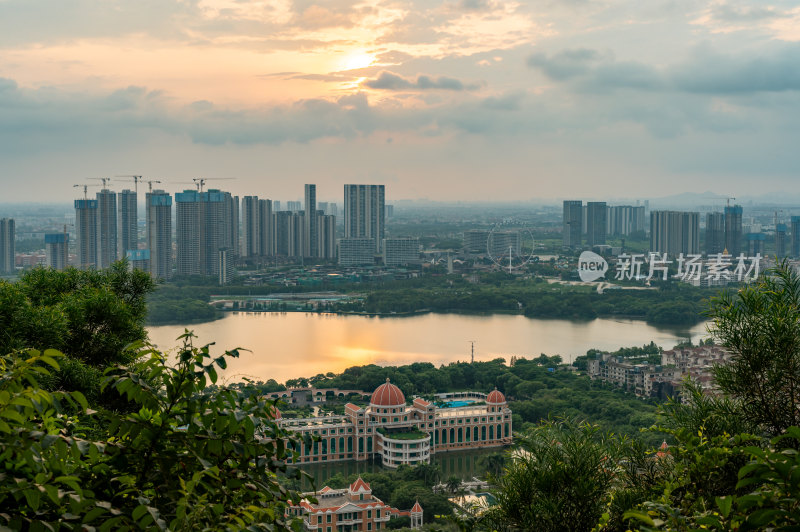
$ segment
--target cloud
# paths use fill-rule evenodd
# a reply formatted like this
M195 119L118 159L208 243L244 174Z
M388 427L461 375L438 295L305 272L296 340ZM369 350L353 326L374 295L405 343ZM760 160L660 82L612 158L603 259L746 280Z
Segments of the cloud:
M527 66L538 68L550 78L556 80L567 80L588 73L594 64L603 56L596 50L584 48L578 48L576 49L568 49L562 50L549 57L543 53L539 52L530 55L527 59Z
M552 80L571 84L578 92L594 92L624 89L651 91L672 91L709 94L736 94L765 92L800 91L800 44L786 43L763 55L733 56L722 54L707 46L696 47L691 51L690 58L682 62L657 68L640 61L617 61L613 56L588 49L575 49L563 50L549 56L540 52L530 55L527 60L528 66L539 70Z
M474 83L466 84L457 79L443 76L435 77L424 75L419 75L415 81L407 79L397 74L387 71L382 71L376 79L364 81L363 85L372 89L395 91L420 90L474 91L480 88L480 84Z
M737 57L721 54L709 48L698 48L691 59L671 69L670 75L676 87L687 92L711 94L723 94L795 91L800 90L800 44L792 43L784 45L771 53L754 57Z

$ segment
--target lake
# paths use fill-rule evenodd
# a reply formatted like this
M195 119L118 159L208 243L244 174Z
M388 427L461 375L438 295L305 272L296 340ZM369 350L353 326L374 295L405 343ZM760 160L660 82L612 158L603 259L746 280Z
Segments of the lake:
M238 380L244 377L265 381L271 378L282 383L291 378L310 377L320 373L339 372L350 366L371 364L386 365L402 365L414 362L430 362L437 365L470 360L470 340L475 342L475 360L484 361L500 357L508 359L513 355L531 358L541 354L560 355L568 363L591 348L610 350L647 344L652 341L666 349L687 338L695 342L706 336L706 323L683 329L658 328L641 321L601 319L583 322L532 319L519 315L472 315L431 313L407 317L383 317L292 312L288 313L230 313L220 320L186 326L173 325L148 327L150 340L161 349L168 350L177 346L176 338L188 327L198 336L197 345L213 342L212 354L237 347L251 350L242 353L238 360L231 360L222 375L227 380Z

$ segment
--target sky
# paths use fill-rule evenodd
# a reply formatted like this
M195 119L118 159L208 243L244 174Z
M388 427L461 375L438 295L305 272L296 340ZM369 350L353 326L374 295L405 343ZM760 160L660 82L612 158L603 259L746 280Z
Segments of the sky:
M387 186L387 201L403 199L519 201L572 198L647 198L685 192L713 192L722 196L794 193L800 170L800 3L795 1L613 0L327 0L0 0L0 201L66 201L83 194L72 186L124 174L138 174L171 192L191 187L191 178L234 178L215 185L237 194L287 200L302 198L304 183L317 183L319 200L342 200L344 183L381 183ZM113 188L130 186L121 180Z

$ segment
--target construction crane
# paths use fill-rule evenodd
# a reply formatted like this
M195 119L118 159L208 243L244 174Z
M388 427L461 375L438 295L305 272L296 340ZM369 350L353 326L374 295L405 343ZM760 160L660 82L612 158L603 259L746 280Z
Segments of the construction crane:
M730 201L733 200L735 201L737 199L734 197L730 197L726 198L726 204L729 209L730 206Z
M146 183L148 183L148 192L152 193L152 187L153 183L161 183L161 181L159 180L147 180Z
M138 175L118 175L114 177L123 177L132 178L133 181L135 185L135 191L138 198L138 182L143 179L141 178L144 176Z
M82 187L84 192L84 199L88 201L88 188L91 187L99 186L100 185L80 184L76 184L72 186L75 187Z
M111 178L90 178L88 179L98 180L102 181L102 184L103 190L107 190L107 183L111 181Z
M202 193L203 191L203 187L208 180L231 180L236 178L193 178L192 180L195 184L197 187L199 192Z

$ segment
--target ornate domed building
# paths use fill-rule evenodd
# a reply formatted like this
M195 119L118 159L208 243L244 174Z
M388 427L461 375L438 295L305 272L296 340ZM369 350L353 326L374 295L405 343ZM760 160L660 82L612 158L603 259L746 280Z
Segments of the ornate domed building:
M353 460L365 460L379 457L384 466L391 467L429 463L432 455L439 452L501 446L510 444L512 440L511 412L503 394L495 388L488 394L477 392L462 392L437 394L435 404L418 397L409 403L402 391L388 379L371 394L368 406L363 407L350 403L346 404L344 416L329 416L316 418L280 419L281 425L290 430L318 436L319 440L309 445L301 444L299 463Z

